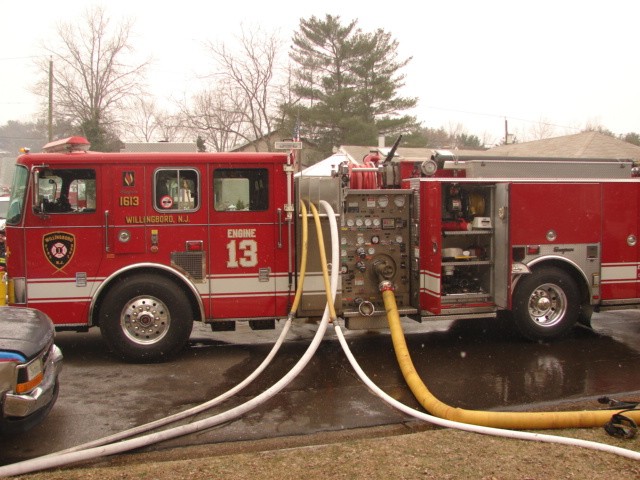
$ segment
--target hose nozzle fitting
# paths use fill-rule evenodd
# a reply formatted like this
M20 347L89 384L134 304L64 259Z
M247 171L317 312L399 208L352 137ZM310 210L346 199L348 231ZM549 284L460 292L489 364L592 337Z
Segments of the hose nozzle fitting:
M379 283L379 287L378 287L380 292L390 291L394 291L396 289L395 288L392 282L388 280L384 280Z

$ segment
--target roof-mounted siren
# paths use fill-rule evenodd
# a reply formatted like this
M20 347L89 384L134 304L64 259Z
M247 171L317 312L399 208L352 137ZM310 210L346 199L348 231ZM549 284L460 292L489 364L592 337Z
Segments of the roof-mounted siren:
M90 143L86 138L78 136L73 136L48 143L41 149L45 153L57 153L86 152L90 147Z

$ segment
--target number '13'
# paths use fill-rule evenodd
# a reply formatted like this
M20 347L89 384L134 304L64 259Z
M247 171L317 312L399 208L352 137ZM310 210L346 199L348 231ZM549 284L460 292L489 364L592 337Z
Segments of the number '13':
M250 267L256 266L258 262L257 251L257 241L252 239L245 239L238 242L234 239L229 241L226 245L228 252L227 268Z

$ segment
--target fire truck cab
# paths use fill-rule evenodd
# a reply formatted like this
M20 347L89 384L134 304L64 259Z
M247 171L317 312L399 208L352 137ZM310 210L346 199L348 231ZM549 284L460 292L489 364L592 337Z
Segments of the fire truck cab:
M46 147L44 153L22 155L18 157L8 218L11 304L35 307L49 314L58 329L82 330L98 325L111 349L132 360L163 356L179 350L189 338L194 320L204 320L224 329L237 319L250 319L256 327L287 314L291 285L286 214L290 204L285 186L290 177L287 154L180 154L176 153L106 154L85 151L86 140L77 137Z

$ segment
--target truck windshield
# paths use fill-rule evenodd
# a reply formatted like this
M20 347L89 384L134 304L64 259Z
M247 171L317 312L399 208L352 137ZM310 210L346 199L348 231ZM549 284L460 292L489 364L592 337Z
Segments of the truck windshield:
M21 222L22 218L29 175L27 168L23 166L17 166L15 170L9 203L6 222L10 225L16 225Z

